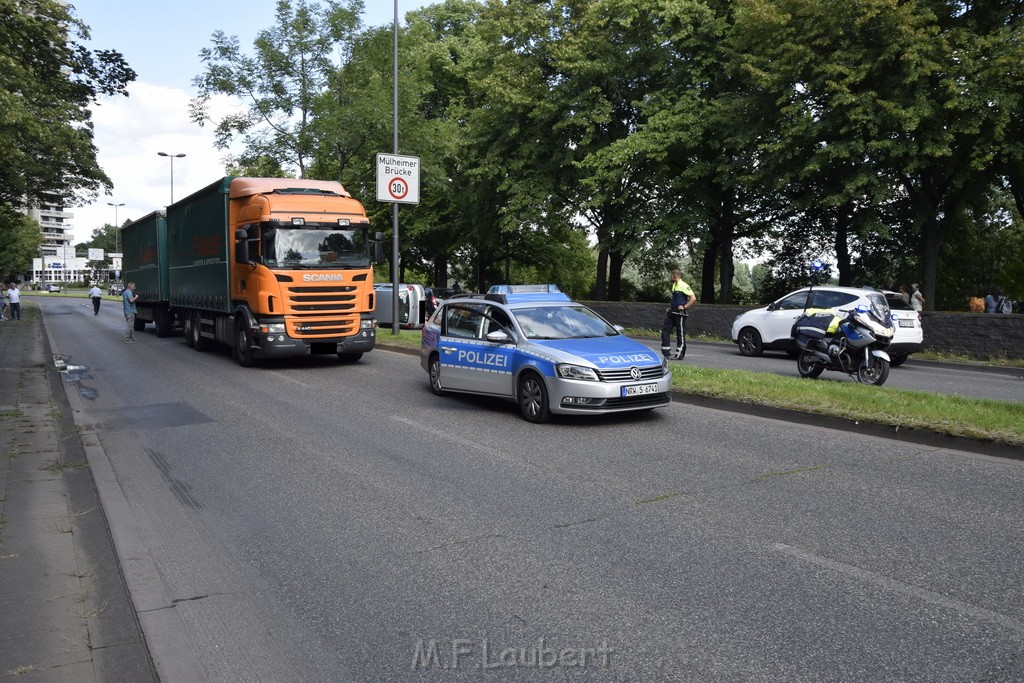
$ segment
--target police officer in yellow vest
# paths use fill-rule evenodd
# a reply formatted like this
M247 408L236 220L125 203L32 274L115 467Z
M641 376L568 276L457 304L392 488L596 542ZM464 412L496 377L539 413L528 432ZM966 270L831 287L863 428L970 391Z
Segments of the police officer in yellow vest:
M685 355L686 350L685 333L685 318L689 315L685 311L696 302L696 297L691 287L683 281L679 271L671 271L671 304L667 310L661 333L661 349L664 357L674 359L682 359ZM673 354L671 344L671 336L674 329L676 334L678 350Z

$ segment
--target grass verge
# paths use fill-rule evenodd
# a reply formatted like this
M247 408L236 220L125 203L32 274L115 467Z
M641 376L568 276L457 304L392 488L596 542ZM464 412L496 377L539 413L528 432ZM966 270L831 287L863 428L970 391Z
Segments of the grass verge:
M811 380L750 371L700 368L688 365L673 365L673 388L685 394L724 399L808 413L877 423L895 427L924 429L947 435L973 438L1024 447L1024 406L1018 404L892 388L863 385L845 378ZM421 344L421 330L402 330L394 336L389 329L378 330L378 343L417 350Z
M400 330L398 335L392 334L390 327L377 329L377 339L378 343L399 346L405 348L410 348L417 349L421 346L422 330Z
M713 369L682 365L673 367L673 389L686 394L724 399L810 413L878 423L900 428L918 428L948 435L981 439L1024 447L1024 406L1019 404L892 388L868 386L851 381L820 379L812 380L739 370Z

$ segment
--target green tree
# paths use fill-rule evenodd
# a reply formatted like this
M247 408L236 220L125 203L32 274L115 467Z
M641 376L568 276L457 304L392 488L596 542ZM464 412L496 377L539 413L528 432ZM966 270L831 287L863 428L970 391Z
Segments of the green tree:
M253 44L254 55L244 54L237 36L229 36L220 29L213 34L212 46L201 50L200 55L207 69L192 81L200 93L191 104L191 117L201 125L210 122L209 105L211 96L218 94L234 97L249 107L244 113L229 115L215 122L216 145L225 149L238 135L243 137L248 158L270 157L279 167L295 170L301 178L307 177L307 167L315 152L326 141L316 138L314 124L316 101L326 89L339 66L335 55L348 53L359 26L363 0L315 2L278 0L274 26L259 32Z
M39 255L39 248L43 240L42 234L38 223L16 209L0 204L0 274L3 282L19 279L22 274L30 270L33 258Z
M735 44L756 97L769 99L775 110L758 130L762 172L779 179L778 188L805 222L817 223L816 235L830 237L843 283L857 279L852 255L873 240L898 234L903 247L919 254L927 307L935 306L940 252L945 239L957 239L971 214L978 214L999 167L1010 174L1020 151L1007 141L1020 138L1019 126L1011 123L1020 112L1021 70L1010 66L1021 58L1020 2L950 3L939 0L908 3L891 0L853 0L841 4L826 0L737 0ZM896 230L884 220L897 218L904 224ZM892 271L906 267L894 261Z
M89 50L76 41L89 39L88 27L73 15L71 7L56 0L0 0L0 110L3 114L0 124L0 155L4 160L0 173L0 203L17 208L55 199L72 205L79 196L95 196L100 190L109 191L112 183L97 163L89 105L104 95L127 94L126 87L136 76L119 53L111 50Z

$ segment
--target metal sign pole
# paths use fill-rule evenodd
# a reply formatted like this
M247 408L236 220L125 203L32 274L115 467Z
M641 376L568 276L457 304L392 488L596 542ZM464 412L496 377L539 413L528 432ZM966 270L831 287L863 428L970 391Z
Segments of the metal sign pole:
M392 273L392 335L399 335L399 207L397 201L393 206ZM394 0L393 41L393 154L397 155L399 151L398 142L398 22L398 0ZM410 310L410 318L412 314Z

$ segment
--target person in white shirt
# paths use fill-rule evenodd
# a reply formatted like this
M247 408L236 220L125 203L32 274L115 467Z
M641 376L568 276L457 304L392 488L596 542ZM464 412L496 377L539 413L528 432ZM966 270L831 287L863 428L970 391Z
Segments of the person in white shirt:
M100 307L102 292L97 285L93 285L89 293L89 295L92 299L94 311L94 315L98 315Z
M910 302L915 311L922 312L925 299L919 289L919 287L916 283L911 285L913 291Z
M21 320L20 295L20 291L15 282L10 282L7 292L11 313L10 320Z

